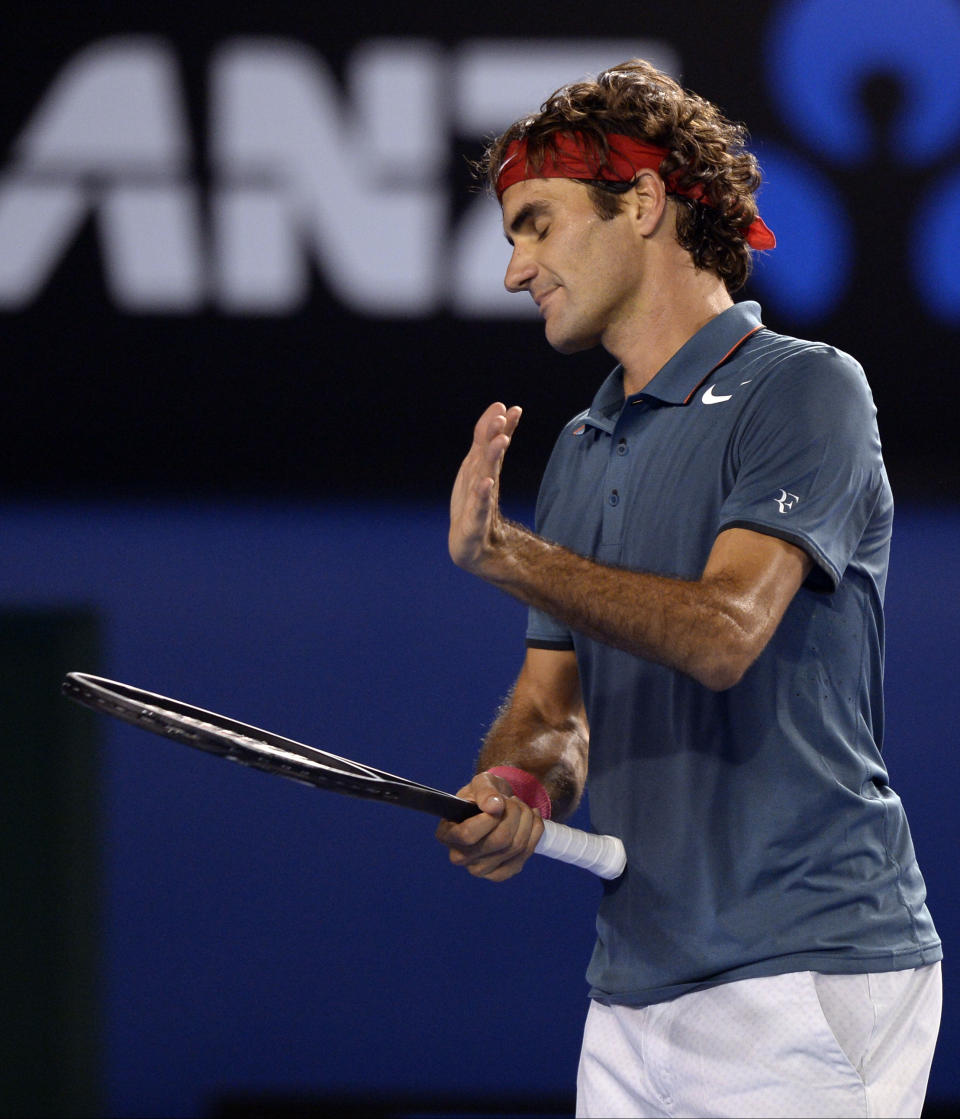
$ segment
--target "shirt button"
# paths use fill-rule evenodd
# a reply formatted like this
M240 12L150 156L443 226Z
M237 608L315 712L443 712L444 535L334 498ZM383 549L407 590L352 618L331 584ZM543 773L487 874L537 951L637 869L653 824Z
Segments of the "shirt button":
M626 439L620 439L617 445L617 453L622 456L627 454L629 449Z
M611 506L616 506L619 501L619 496L618 492L615 488L609 495L608 501Z

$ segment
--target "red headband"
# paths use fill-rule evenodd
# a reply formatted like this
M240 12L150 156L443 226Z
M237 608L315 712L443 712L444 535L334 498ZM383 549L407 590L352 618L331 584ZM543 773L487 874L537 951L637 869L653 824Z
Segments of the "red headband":
M534 171L527 162L527 139L514 140L508 146L497 177L496 190L499 200L511 185L534 178L562 178L625 182L633 181L639 169L646 168L659 172L663 160L669 153L667 149L645 143L621 134L607 134L608 155L606 159L585 142L582 133L560 133L553 135L544 153L542 166ZM745 241L754 249L773 249L776 244L775 236L758 215L748 228ZM686 189L677 185L681 173L677 170L665 180L669 191L700 201L704 200L704 187L699 182Z

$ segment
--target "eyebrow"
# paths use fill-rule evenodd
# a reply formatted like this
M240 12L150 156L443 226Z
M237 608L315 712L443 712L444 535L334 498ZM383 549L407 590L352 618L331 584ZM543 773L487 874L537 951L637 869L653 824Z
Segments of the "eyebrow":
M543 200L534 200L523 205L514 217L509 226L509 235L506 231L504 235L508 242L512 244L510 234L516 234L526 225L550 209L550 204Z

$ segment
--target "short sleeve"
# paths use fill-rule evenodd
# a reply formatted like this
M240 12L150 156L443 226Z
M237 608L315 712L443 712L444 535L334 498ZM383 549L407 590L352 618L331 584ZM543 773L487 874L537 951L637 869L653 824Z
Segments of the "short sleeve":
M531 606L528 613L528 619L526 635L526 645L530 647L568 650L574 647L573 640L569 629L551 616Z
M877 518L892 518L892 508L882 458L874 401L862 369L851 357L830 347L813 344L790 355L758 388L745 412L735 445L736 480L721 509L719 528L747 527L792 541L807 551L816 564L810 585L833 590L856 555L869 564L870 535L875 535L878 547L889 535L878 528Z
M553 449L541 482L536 505L534 526L537 534L551 540L559 539L559 522L562 518L563 463L564 457L562 453L563 437L561 433ZM532 606L528 610L526 637L527 647L569 650L574 648L572 635L568 627L550 615ZM569 423L564 430L568 430L580 419L582 414Z

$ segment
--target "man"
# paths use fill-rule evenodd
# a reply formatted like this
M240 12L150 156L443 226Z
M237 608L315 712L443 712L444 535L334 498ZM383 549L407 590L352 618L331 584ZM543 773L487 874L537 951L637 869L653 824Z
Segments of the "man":
M537 534L504 519L498 509L499 472L521 412L495 403L482 415L451 495L450 552L456 563L530 605L526 656L512 693L492 726L465 794L484 811L464 823L438 828L454 863L496 882L517 873L533 850L547 815L563 818L576 808L589 773L591 822L625 841L629 868L601 900L578 1088L580 1115L919 1115L939 1023L941 954L903 812L882 763L882 604L893 511L870 394L860 366L832 347L779 336L761 324L759 306L731 299L748 275L751 251L775 244L754 203L760 177L741 128L641 60L565 88L491 144L482 166L500 198L511 256L504 283L538 303L549 343L563 354L601 344L619 363L587 409L564 428L545 472L537 507Z

